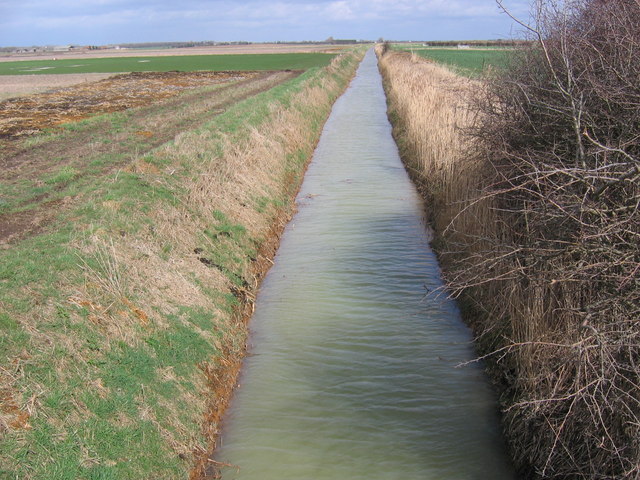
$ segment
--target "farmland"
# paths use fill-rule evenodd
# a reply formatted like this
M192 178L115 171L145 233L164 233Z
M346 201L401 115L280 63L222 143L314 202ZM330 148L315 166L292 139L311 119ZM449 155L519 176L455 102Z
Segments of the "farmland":
M341 56L310 54L263 58L226 56L235 66L219 62L220 69L242 68L243 73L134 73L18 100L26 102L40 96L39 112L50 106L53 118L65 111L77 112L77 117L54 127L24 127L28 134L0 138L1 189L0 194L0 379L0 478L185 478L202 472L247 339L244 322L252 307L255 290L274 253L279 233L292 209L291 202L330 107L353 74L361 53L351 52ZM306 68L300 69L300 58L307 58Z
M418 47L401 45L398 49L406 50L454 69L465 76L476 76L480 74L488 68L503 68L507 63L511 50L502 48L481 48L465 49Z
M335 55L322 53L275 53L271 54L245 54L211 55L148 56L130 57L121 56L102 58L62 58L54 60L28 60L0 62L0 75L17 75L60 74L136 72L154 71L158 72L177 71L282 70L304 70L309 68L326 66Z
M74 86L56 89L42 94L16 98L0 102L0 138L12 138L32 134L47 128L87 118L93 114L107 113L119 111L178 95L183 92L196 88L213 87L267 75L259 72L205 72L139 72L115 75L96 82L84 82Z

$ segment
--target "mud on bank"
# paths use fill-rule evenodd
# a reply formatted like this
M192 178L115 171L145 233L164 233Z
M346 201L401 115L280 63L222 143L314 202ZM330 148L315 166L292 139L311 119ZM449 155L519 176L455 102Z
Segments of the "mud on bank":
M338 56L329 67L310 71L225 108L224 113L199 117L187 129L147 151L99 155L85 165L78 163L65 169L65 158L51 159L51 174L29 189L54 187L45 193L65 204L42 227L6 242L0 252L0 325L2 329L0 369L0 476L26 478L203 478L217 432L217 422L233 387L246 336L245 320L251 312L256 288L275 251L277 239L293 207L292 201L332 103L351 79L363 51ZM38 191L29 192L26 203L0 206L17 213L38 201ZM33 138L33 145L46 150L48 142L63 142L66 134ZM117 129L126 129L131 117L99 118ZM103 138L94 132L96 149Z

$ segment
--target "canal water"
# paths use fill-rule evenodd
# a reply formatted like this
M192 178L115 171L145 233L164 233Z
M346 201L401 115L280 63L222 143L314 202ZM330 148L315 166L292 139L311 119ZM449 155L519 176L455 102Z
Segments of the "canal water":
M421 199L403 169L386 115L386 102L374 53L369 50L347 92L335 103L297 199L299 210L285 231L275 263L262 284L251 326L251 343L240 383L225 420L221 443L214 460L238 466L223 469L223 479L274 480L513 479L500 437L494 397L481 369L475 364L457 368L458 364L474 357L470 336L453 301L428 293L441 286L439 267L430 247Z

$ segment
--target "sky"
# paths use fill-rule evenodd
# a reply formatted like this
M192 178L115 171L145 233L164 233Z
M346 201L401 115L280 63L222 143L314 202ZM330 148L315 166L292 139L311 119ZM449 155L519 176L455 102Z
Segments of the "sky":
M124 43L168 41L249 41L253 42L323 40L329 37L348 39L376 40L380 38L395 40L437 40L510 39L518 36L519 30L512 20L498 8L495 0L251 0L247 1L217 0L0 0L0 46L63 45L102 45ZM530 0L504 0L504 4L514 14L522 18L528 16Z

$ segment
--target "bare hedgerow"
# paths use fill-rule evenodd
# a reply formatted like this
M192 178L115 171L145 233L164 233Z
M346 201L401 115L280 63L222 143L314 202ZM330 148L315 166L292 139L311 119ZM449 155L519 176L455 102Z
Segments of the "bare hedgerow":
M515 55L510 68L495 76L477 102L480 114L475 136L494 172L494 179L483 195L490 198L497 214L496 234L485 243L491 247L463 258L449 275L451 284L487 313L484 327L503 332L503 347L497 352L510 384L506 422L518 465L531 465L526 476L542 478L640 478L640 120L640 2L636 0L583 0L563 3L538 1L535 25L526 25L535 42ZM478 244L478 236L466 231L467 244Z
M387 83L394 133L410 170L424 188L437 236L436 243L450 287L475 308L474 326L504 388L501 399L505 412L505 429L522 478L640 478L639 391L640 339L638 283L640 268L638 207L640 76L639 1L577 1L562 10L538 2L535 25L530 28L534 43L520 51L505 74L497 74L484 86L477 82L448 97L453 82L438 71L392 51L381 56L381 69ZM466 114L463 93L469 87L478 91L477 116ZM478 122L471 137L462 136L462 130L475 118Z

